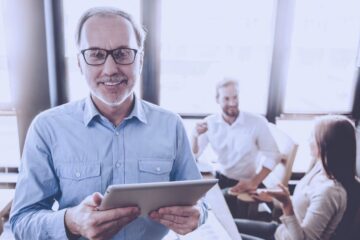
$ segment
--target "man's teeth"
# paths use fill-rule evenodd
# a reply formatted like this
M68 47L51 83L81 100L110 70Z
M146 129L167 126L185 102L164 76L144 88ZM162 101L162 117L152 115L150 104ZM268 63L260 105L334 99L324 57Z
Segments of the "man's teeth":
M119 84L122 82L104 82L104 85L109 86L114 86Z

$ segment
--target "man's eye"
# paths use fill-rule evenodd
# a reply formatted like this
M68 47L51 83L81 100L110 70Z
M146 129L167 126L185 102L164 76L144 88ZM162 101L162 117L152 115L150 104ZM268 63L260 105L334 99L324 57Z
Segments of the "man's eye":
M104 58L106 54L105 55L104 51L96 50L92 51L91 51L89 55L91 58L103 59Z
M114 51L114 57L117 59L124 59L128 58L130 54L129 55L129 50L123 49L119 49L118 51Z

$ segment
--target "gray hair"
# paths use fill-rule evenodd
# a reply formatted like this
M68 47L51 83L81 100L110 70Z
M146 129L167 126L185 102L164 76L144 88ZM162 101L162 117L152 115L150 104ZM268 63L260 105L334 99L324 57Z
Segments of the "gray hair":
M143 49L146 36L146 31L144 27L139 25L134 19L131 15L119 9L110 7L96 7L88 9L84 14L83 14L79 20L76 31L75 39L78 47L80 46L81 35L82 29L86 21L90 18L94 16L120 16L124 18L129 21L132 26L136 36L136 40L139 48Z
M230 85L234 85L236 88L238 92L239 90L239 85L238 81L228 78L224 78L224 79L218 82L216 86L216 98L220 97L219 96L219 89L225 87L229 86Z

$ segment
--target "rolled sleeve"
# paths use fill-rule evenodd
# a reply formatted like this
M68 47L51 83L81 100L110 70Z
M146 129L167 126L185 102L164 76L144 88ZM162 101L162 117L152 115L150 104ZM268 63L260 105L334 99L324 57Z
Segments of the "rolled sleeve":
M21 214L16 218L12 218L11 221L12 230L16 239L33 239L60 240L67 239L64 221L64 217L66 209L63 209L58 211L44 210L29 214L27 213Z
M273 170L278 163L279 163L281 159L281 155L278 148L274 138L271 133L266 120L262 119L258 126L257 138L257 142L258 148L261 154L262 162L263 167Z
M263 167L264 167L272 171L279 162L281 157L279 153L275 152L268 152L264 153L263 151L262 155L263 153L262 159L262 163Z

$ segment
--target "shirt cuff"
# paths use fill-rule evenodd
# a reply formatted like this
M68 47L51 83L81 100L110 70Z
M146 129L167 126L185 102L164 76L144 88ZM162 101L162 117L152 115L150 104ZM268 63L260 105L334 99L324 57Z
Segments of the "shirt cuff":
M45 236L48 238L46 239L50 239L54 240L57 239L59 240L68 239L67 235L66 235L64 218L66 209L61 209L63 210L56 211L52 213L51 224L51 228L49 225L48 227L45 231Z
M262 162L263 167L264 167L270 170L273 170L278 163L280 162L280 158L282 157L278 156L280 157L273 156L275 157L263 157L265 158Z
M287 227L292 225L297 224L297 220L295 215L286 216L284 215L280 217L281 222Z
M200 208L200 215L198 223L198 227L205 223L206 220L208 216L208 212L209 208L205 201L202 198L198 204L198 205Z

